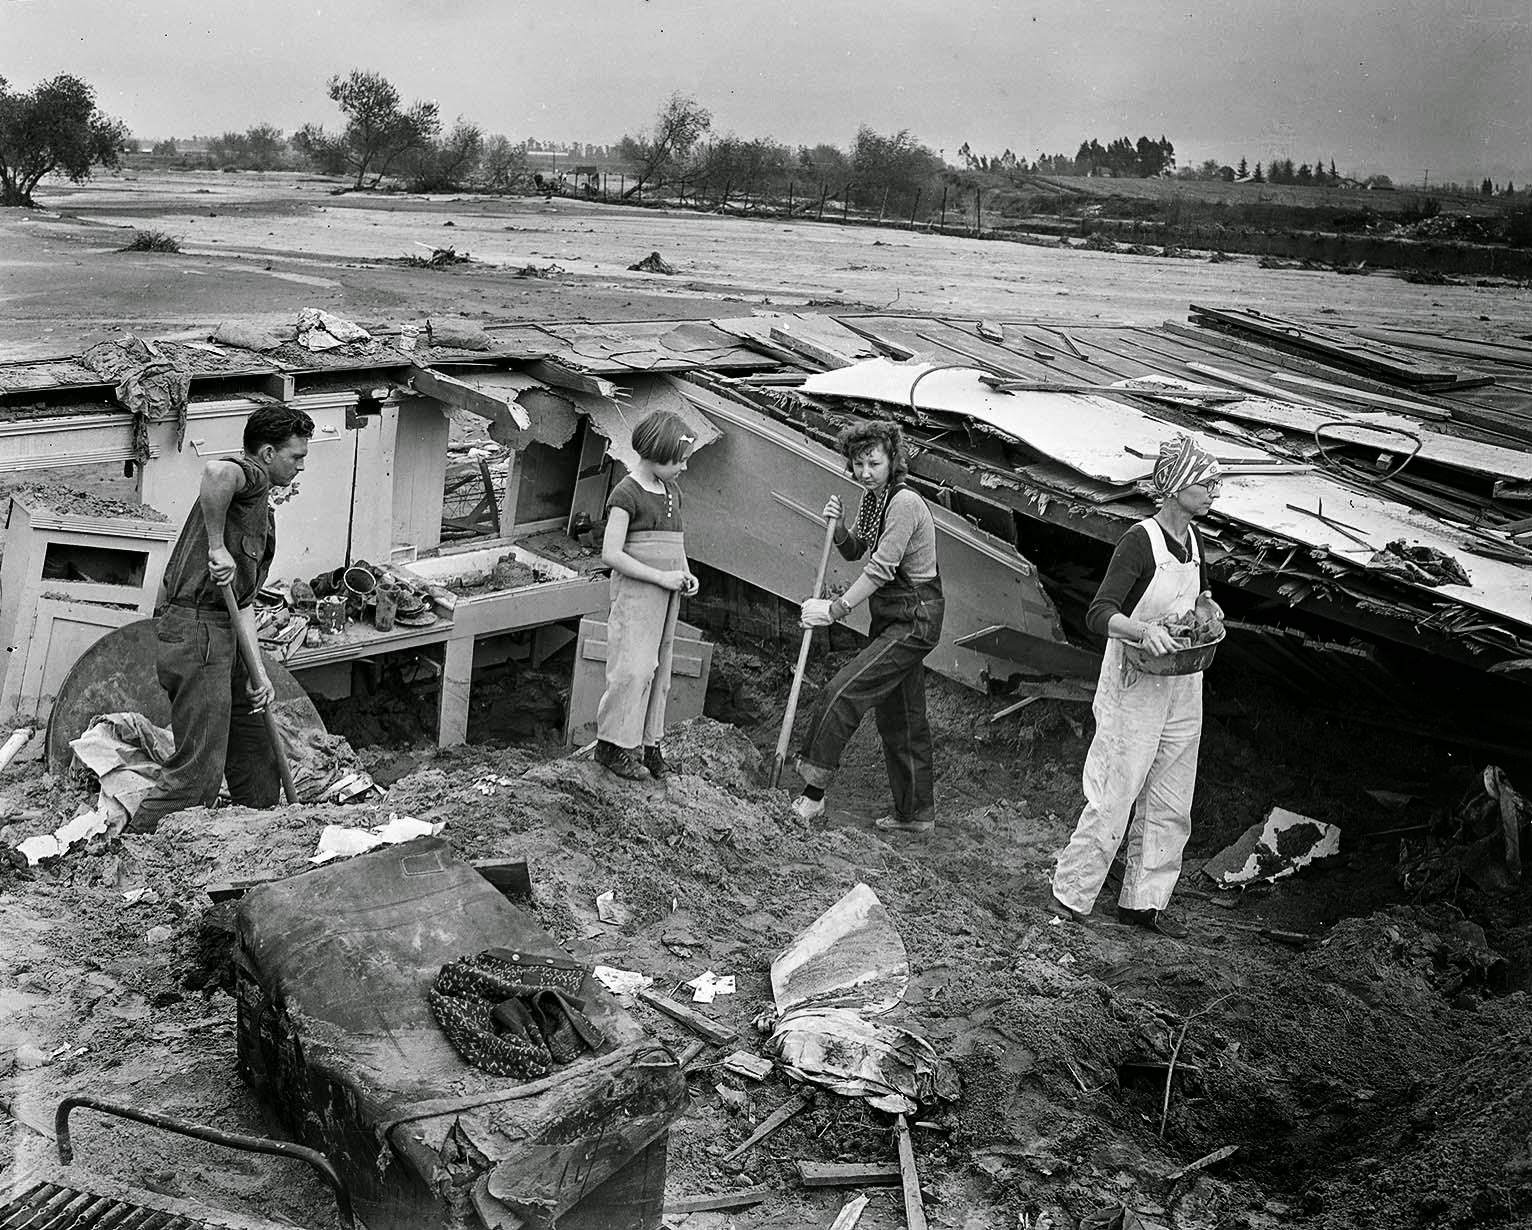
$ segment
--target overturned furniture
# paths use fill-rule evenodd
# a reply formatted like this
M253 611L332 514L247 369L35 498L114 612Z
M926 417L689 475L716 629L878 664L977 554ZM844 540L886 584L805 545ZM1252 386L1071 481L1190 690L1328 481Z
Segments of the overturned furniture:
M493 947L564 958L533 918L506 899L441 840L427 837L255 889L240 906L237 925L238 1049L241 1073L301 1141L327 1155L350 1188L359 1218L373 1230L482 1226L491 1230L558 1225L563 1230L647 1230L658 1225L663 1202L668 1128L687 1102L684 1077L673 1055L643 1032L587 974L577 994L606 1042L540 1079L525 1082L492 1076L462 1060L432 1015L426 996L442 966Z

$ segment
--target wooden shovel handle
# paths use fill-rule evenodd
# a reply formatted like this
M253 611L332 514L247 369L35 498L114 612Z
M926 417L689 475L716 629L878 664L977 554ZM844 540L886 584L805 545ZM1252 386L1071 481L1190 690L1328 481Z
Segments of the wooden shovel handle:
M773 788L778 785L783 768L799 701L806 666L811 647L813 629L805 628L803 633L782 727L780 732L768 785ZM827 517L825 538L811 597L819 597L824 585L838 521L836 517Z
M252 681L261 672L259 648L251 631L243 622L231 585L226 583L219 586L232 624L237 645L248 675ZM269 739L277 764L284 792L290 804L297 804L299 800L281 736L272 707L274 700L263 709L263 716Z

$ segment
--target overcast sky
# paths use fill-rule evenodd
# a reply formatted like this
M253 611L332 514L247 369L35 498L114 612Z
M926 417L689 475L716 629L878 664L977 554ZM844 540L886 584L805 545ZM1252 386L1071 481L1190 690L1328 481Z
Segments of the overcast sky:
M1343 172L1387 172L1403 183L1450 178L1532 181L1532 3L1527 0L1046 0L310 0L0 0L0 74L21 89L66 70L95 84L102 106L141 136L191 136L270 122L289 132L311 120L334 126L339 118L325 95L326 77L358 66L383 72L410 98L435 98L447 122L460 114L507 136L608 143L644 127L673 89L693 95L713 111L716 131L846 147L862 122L884 132L907 128L951 160L965 140L978 152L1074 152L1083 138L1165 134L1181 162L1333 158Z

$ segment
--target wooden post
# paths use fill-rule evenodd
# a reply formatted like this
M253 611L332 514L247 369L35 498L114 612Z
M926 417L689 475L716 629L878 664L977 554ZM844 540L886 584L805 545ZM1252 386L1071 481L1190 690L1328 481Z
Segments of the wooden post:
M625 186L625 172L621 172L619 177L620 181L619 188L619 200L622 200L626 198Z
M794 206L794 190L795 184L790 180L789 187L787 213L789 217L792 215Z
M940 209L940 217L938 229L940 231L944 230L945 224L945 216L947 205L947 197L948 187L944 183L942 191L942 197Z
M910 229L914 229L919 202L921 194L921 190L917 187L912 204L909 223Z
M901 1113L896 1119L897 1143L906 1219L908 1230L927 1230L928 1223L925 1215L913 1148L906 1117Z
M982 233L982 188L976 188L976 212L975 237L980 237Z
M821 188L821 198L818 209L818 215L817 220L822 223L825 204L827 199L828 190L827 183L822 183Z
M883 223L890 187L886 186L880 205L878 220L879 225Z
M849 183L845 188L843 194L843 224L848 220L849 208L849 198L851 187Z

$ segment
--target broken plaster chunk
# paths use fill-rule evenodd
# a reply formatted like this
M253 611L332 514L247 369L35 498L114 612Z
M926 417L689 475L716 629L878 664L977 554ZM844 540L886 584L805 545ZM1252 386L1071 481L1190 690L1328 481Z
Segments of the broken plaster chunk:
M724 1069L749 1079L758 1081L766 1079L775 1068L772 1060L743 1051L735 1051L720 1061L720 1066Z
M1318 859L1333 856L1339 852L1340 828L1278 807L1273 807L1264 821L1251 826L1233 843L1203 865L1203 873L1220 885L1230 887L1284 878Z
M14 848L26 858L28 866L34 866L48 859L60 857L64 850L56 837L50 833L25 839Z
M391 814L388 822L370 829L350 828L338 825L327 825L322 831L315 855L308 861L317 865L338 857L350 857L384 845L401 843L420 837L438 835L446 825L440 823L434 824L413 818Z

